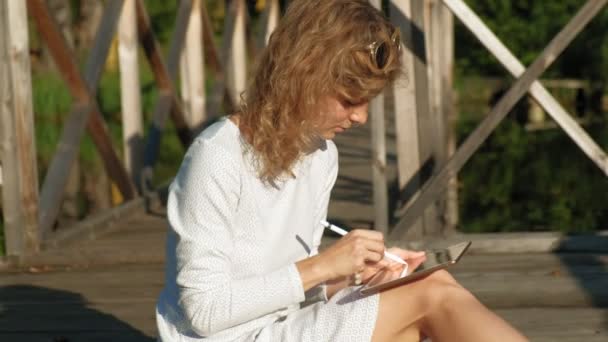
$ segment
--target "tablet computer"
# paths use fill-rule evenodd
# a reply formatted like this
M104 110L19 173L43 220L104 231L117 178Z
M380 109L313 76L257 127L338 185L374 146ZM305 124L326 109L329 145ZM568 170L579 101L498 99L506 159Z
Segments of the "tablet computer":
M380 271L367 283L360 288L360 292L365 295L377 292L412 282L440 269L443 269L458 262L461 257L467 250L472 243L468 241L444 248L431 250L426 251L426 260L414 271L403 276L400 276L403 266L395 266Z

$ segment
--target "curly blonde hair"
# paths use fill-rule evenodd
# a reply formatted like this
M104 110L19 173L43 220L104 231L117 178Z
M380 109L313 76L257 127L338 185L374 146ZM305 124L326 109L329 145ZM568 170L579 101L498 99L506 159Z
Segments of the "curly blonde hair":
M395 29L380 11L371 6L367 0L293 0L269 40L268 45L261 54L252 80L244 94L239 117L239 128L252 149L257 162L260 179L271 184L284 175L293 176L292 167L306 151L310 151L320 139L313 125L319 119L321 100L330 95L350 103L367 102L381 92L385 86L396 79L401 72L399 50L394 44L390 44L388 61L382 69L377 68L370 57L369 44L381 40L390 42L390 38Z

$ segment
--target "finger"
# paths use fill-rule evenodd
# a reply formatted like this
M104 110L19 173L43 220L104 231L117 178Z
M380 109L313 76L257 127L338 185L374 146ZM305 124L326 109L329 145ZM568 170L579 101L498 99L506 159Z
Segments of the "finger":
M405 259L418 258L423 256L427 253L424 251L415 251L407 250L396 247L393 247L389 249L390 252L396 254Z
M365 252L370 251L383 254L385 249L383 241L369 239L363 236L354 236L350 241L354 250L360 253L365 254Z
M367 255L366 255L365 259L367 262L371 262L376 264L382 261L383 261L383 253L379 253L374 251L368 251Z
M422 256L424 257L417 258L410 262L411 271L413 271L417 269L426 259L426 256Z
M370 264L375 268L380 269L385 268L390 266L390 261L388 261L384 258L382 257L380 261Z
M372 240L383 241L384 241L384 237L382 233L380 232L367 229L355 229L350 232L354 235L367 238Z

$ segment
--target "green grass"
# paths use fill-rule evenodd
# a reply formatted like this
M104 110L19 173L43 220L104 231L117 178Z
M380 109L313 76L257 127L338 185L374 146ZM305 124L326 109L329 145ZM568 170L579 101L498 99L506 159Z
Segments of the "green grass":
M35 113L37 151L40 175L41 180L55 151L60 137L62 126L68 116L72 101L67 88L57 74L50 73L34 75L33 80L34 107ZM101 77L97 98L100 109L103 114L115 150L119 157L123 155L120 91L120 81L118 72L107 72ZM158 174L155 178L161 183L175 173L184 151L177 137L169 118L163 138L158 163ZM144 135L146 134L158 93L153 77L147 65L143 65L140 72L142 82L141 86L142 108L144 115ZM102 167L96 148L89 134L85 133L80 146L79 159L85 168L95 168Z
M56 150L64 123L69 115L72 104L72 99L68 89L59 75L53 72L33 72L32 79L33 104L35 116L35 133L39 182L41 186L52 158ZM115 150L119 157L123 155L120 92L120 81L118 72L105 72L101 78L97 98L98 103L104 117ZM184 154L184 150L175 133L174 128L169 118L162 138L161 149L155 170L154 184L159 186L175 175ZM154 82L153 76L145 61L142 61L140 70L142 105L144 116L144 139L147 132L153 109L157 99L157 88ZM89 134L85 132L79 148L79 159L83 172L95 172L104 166ZM4 255L4 232L2 220L0 215L0 255ZM84 211L87 206L82 206Z

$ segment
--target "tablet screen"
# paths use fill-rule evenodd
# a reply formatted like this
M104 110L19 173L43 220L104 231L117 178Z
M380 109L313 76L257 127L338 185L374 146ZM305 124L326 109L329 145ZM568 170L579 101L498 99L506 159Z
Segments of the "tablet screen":
M362 287L360 291L365 294L381 290L408 283L431 273L439 269L445 268L457 262L469 247L472 242L464 242L444 248L431 250L426 251L426 259L419 267L414 270L409 270L407 275L401 275L404 265L391 265L391 267L379 271L367 284Z

